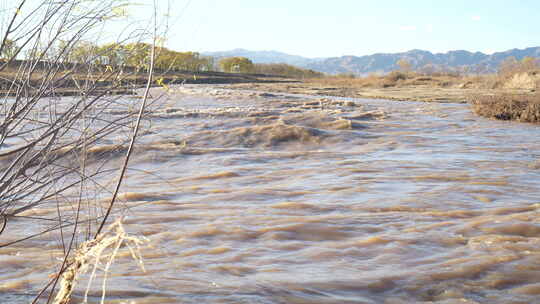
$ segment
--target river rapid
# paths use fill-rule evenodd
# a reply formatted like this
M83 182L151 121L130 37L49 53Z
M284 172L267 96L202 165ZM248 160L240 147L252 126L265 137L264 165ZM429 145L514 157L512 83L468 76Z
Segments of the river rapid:
M122 251L112 265L107 281L107 303L536 303L540 302L540 126L513 122L494 121L474 116L465 104L424 103L276 94L228 89L224 86L185 86L171 89L155 103L145 122L114 216L123 216L123 226L129 234L148 239L140 249L145 272L127 251ZM58 233L49 234L0 249L0 303L26 303L57 268L60 247ZM3 243L25 235L23 220L11 223L10 230L0 236ZM43 217L55 217L55 208L39 208L25 214ZM100 283L91 288L89 302L98 304L102 295ZM83 279L76 293L76 302L81 300L86 286ZM124 153L104 154L120 165ZM126 101L136 104L141 100L125 97Z

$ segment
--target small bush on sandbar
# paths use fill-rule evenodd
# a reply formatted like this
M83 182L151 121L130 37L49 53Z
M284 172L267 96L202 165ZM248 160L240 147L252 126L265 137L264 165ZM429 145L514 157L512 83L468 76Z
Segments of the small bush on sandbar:
M406 80L407 78L407 74L403 72L397 71L393 71L386 75L385 79L392 82L396 82L400 80Z

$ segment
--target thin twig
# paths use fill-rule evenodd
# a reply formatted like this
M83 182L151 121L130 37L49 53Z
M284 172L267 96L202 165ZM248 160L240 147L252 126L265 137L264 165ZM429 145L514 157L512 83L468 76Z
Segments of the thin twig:
M112 196L111 201L108 207L104 217L98 229L97 229L94 239L98 236L102 230L111 212L120 189L128 164L138 133L140 126L140 124L146 105L148 99L153 77L154 64L155 58L155 46L156 38L154 34L154 38L152 46L150 66L148 76L147 82L142 103L140 107L138 115L137 120L126 155L124 162L121 169L119 178ZM153 29L156 31L156 28Z

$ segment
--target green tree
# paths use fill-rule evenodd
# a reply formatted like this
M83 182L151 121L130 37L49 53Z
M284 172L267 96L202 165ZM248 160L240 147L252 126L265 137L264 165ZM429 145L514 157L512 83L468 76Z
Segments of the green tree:
M170 50L166 48L160 48L156 50L156 61L155 63L157 68L165 70L172 70L195 71L207 71L212 69L214 63L213 58L209 57L201 57L198 52L178 52Z
M98 48L98 54L102 57L106 57L108 62L101 62L106 63L112 66L118 66L122 65L126 63L127 51L124 46L118 43L109 43L104 45L103 45Z
M201 64L199 68L199 71L210 71L214 70L215 63L215 59L213 57L209 56L205 56L200 58L201 62Z
M80 41L71 48L68 57L70 62L79 63L89 63L93 62L97 57L98 50L98 46L92 42L84 41Z
M163 47L159 47L161 48L156 48L156 53L155 64L156 68L164 70L175 70L176 58L176 52Z
M7 39L6 39L1 49L0 56L4 59L10 59L16 55L19 50L17 45L13 40Z
M149 67L152 46L146 43L133 43L125 45L124 49L126 50L126 54L125 63L130 66L134 67L138 70L145 70Z
M199 53L195 52L176 52L176 58L177 66L179 70L194 71L198 71L199 69L200 62L199 57Z
M325 75L322 73L307 69L298 68L298 67L281 63L283 64L254 64L254 72L262 74L276 75L299 78L319 78Z
M228 57L220 60L219 65L222 71L226 72L235 73L248 73L253 72L254 68L253 62L249 59L245 57Z

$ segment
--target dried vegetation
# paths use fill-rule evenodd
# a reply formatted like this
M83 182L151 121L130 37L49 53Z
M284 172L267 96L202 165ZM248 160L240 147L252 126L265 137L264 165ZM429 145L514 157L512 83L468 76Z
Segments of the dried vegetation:
M540 94L536 93L535 95L513 94L489 95L476 95L471 98L471 105L474 112L481 116L503 120L515 120L525 122L540 123Z

